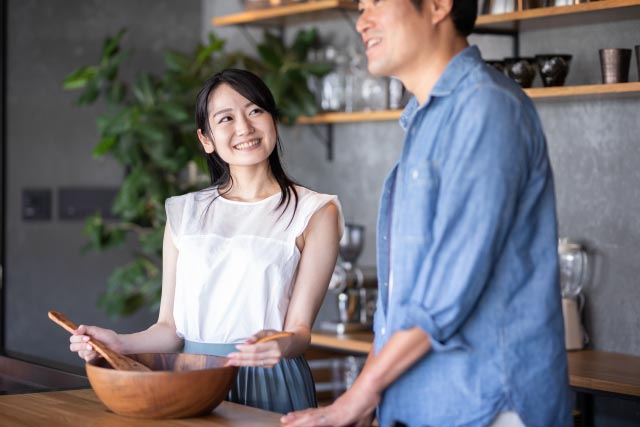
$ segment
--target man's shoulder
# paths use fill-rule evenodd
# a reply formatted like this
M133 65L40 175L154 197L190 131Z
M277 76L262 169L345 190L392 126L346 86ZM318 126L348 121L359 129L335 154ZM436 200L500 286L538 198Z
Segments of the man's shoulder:
M509 108L520 107L531 108L531 101L521 88L512 80L499 72L494 68L483 63L478 63L459 84L455 92L455 102L460 105L467 105L471 103L484 105L494 108L502 106Z

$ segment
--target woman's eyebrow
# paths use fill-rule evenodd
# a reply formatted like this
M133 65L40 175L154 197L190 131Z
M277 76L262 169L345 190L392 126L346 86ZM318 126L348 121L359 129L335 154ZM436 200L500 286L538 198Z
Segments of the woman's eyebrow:
M225 108L218 111L213 114L213 118L214 117L220 114L232 111L232 108L228 107L230 108ZM248 102L248 103L244 105L244 109L245 108L255 104L252 102Z

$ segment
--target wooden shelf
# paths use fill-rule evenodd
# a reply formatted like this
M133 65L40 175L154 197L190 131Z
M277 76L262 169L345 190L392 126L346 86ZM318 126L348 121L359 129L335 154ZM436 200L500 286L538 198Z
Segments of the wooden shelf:
M628 83L604 84L570 86L524 89L531 99L547 99L565 97L571 97L595 95L620 94L640 94L640 82L632 82Z
M369 111L347 113L343 112L325 113L320 114L313 117L306 117L302 116L298 118L298 124L318 124L341 123L372 121L381 121L396 120L400 118L402 110L386 110L384 111Z
M531 99L543 99L566 98L585 96L600 95L640 94L640 82L631 82L627 83L583 85L539 88L530 88L524 90ZM313 117L298 117L298 125L343 123L399 120L402 110L386 110L384 111L361 112L347 113L341 112L327 113L323 113Z
M483 27L490 26L494 24L513 23L521 21L556 16L596 11L615 9L636 6L640 6L640 0L603 0L564 6L537 8L508 13L488 15L481 15L477 18L476 27Z
M244 12L213 18L212 21L213 26L221 26L243 24L262 22L293 15L305 14L324 10L341 9L357 9L357 4L352 1L328 0L316 0L303 3L290 4L263 9L249 10Z
M222 26L263 22L294 15L305 14L324 10L343 9L353 10L357 9L357 5L352 1L330 0L316 0L302 3L297 3L262 9L250 10L234 14L213 18L211 22L215 26ZM496 24L514 23L520 21L556 16L575 14L588 12L623 8L627 7L640 6L640 0L602 0L565 6L547 7L530 9L508 13L488 15L481 15L477 18L476 26L484 27Z

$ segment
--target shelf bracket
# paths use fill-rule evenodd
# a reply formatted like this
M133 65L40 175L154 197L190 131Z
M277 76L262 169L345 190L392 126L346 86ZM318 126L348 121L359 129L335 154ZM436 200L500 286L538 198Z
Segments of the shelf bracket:
M333 131L333 124L328 123L324 125L326 132L323 136L317 128L318 125L311 125L310 128L315 135L325 146L327 155L326 159L330 162L333 161L334 142Z

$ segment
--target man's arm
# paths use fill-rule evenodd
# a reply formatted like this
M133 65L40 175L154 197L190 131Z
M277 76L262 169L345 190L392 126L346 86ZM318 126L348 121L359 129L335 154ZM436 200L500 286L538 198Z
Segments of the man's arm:
M395 332L376 357L372 349L360 375L349 390L328 407L297 412L289 414L281 418L282 423L291 427L314 426L341 426L354 424L358 426L370 425L371 416L379 402L381 393L429 351L431 347L429 336L419 328L415 327L410 329Z

